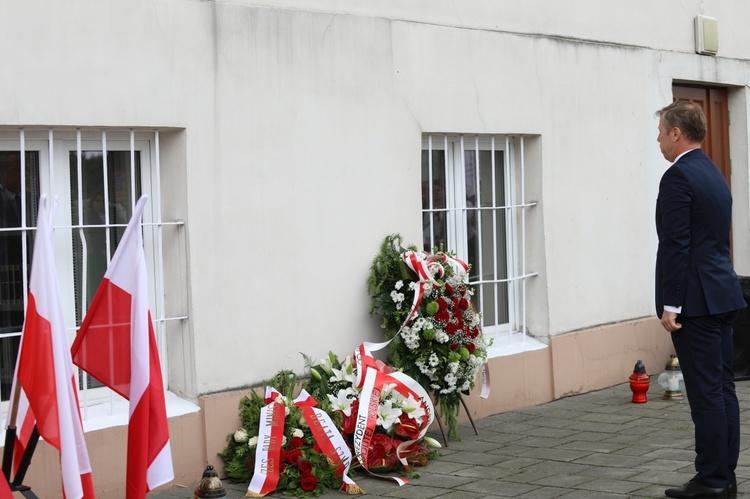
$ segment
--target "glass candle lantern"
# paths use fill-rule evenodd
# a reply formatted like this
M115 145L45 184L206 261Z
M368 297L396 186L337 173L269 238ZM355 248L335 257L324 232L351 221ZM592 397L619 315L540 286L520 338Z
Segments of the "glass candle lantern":
M671 355L665 366L665 371L660 374L657 380L661 388L665 390L663 399L670 400L683 400L684 381L680 366L678 359L675 355Z

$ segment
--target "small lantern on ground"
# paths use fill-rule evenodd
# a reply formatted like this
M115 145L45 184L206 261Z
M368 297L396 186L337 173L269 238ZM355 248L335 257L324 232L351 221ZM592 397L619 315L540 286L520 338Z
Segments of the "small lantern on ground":
M660 374L658 378L658 383L665 391L663 399L668 400L673 400L678 401L683 399L684 382L683 375L680 368L679 360L675 355L671 355L665 366L665 371Z
M206 498L217 499L226 499L226 491L221 480L218 476L212 465L207 465L200 481L194 492L194 499L202 499Z
M650 381L648 374L646 372L645 367L642 361L638 360L634 367L633 373L629 377L630 388L633 393L632 400L633 403L647 403L647 398L646 393L649 387Z

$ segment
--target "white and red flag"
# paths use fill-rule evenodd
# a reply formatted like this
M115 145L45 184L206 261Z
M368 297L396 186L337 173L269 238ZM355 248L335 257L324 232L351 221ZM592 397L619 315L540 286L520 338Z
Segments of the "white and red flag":
M54 255L53 225L47 219L46 195L40 198L40 204L30 277L28 303L19 350L16 372L20 392L16 402L16 408L9 409L9 414L17 414L20 423L15 446L15 469L26 446L35 421L40 437L59 451L63 494L67 499L94 498L95 494L79 409L75 376L67 341L63 310L58 287ZM57 205L56 200L49 215L53 221Z
M127 499L142 499L151 490L174 479L166 411L165 396L159 359L148 302L147 277L141 227L141 219L147 196L143 195L139 201L81 326L71 350L74 363L130 402L128 437L126 495Z

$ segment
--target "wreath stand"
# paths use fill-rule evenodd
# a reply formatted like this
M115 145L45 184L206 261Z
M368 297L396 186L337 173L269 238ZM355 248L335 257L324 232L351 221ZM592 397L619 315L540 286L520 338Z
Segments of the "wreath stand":
M463 398L463 394L460 394L460 401L469 420L474 431L475 435L479 435L478 431L470 412ZM448 440L441 421L440 416L436 408L436 418L440 431L442 435L445 447L448 447Z

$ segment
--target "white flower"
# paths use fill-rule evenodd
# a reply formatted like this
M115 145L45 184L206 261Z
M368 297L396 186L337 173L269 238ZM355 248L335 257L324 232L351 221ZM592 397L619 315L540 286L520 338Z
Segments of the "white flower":
M439 362L439 358L435 352L432 352L429 358L428 357L428 362L431 367L435 367L438 366Z
M247 432L244 428L239 428L234 434L234 438L235 442L239 443L243 443L248 441L249 436Z
M436 332L435 340L439 343L444 343L448 342L450 338L448 334L443 330L439 328Z
M417 423L421 423L422 419L426 413L420 401L416 400L410 392L407 398L402 400L402 411L408 415L408 417L417 421Z
M436 448L441 448L442 446L438 441L433 438L428 436L424 436L423 439L425 443L426 444L431 447Z
M395 290L393 290L390 295L393 301L398 304L399 303L403 302L404 298L405 300L405 295L402 293L400 293Z
M355 395L355 392L350 388L340 390L335 398L333 395L329 394L327 396L331 404L333 410L341 410L347 417L351 415L351 406L354 399L351 396Z
M380 397L381 400L385 400L393 391L396 386L396 384L385 383L384 382L383 387L381 390Z
M406 327L402 330L401 335L405 345L411 350L419 349L419 342L420 336L418 332L411 328Z
M395 287L396 290L400 290L403 285L403 280L400 280L396 282L394 287Z
M286 445L287 441L287 440L286 436L283 436L282 441L282 446Z
M274 400L275 402L283 405L287 405L287 401L288 401L287 397L286 397L282 395L278 395Z
M326 373L330 375L332 372L332 364L330 359L326 358L325 359L321 359L320 364L319 364Z
M379 405L377 423L387 430L391 428L394 422L397 421L402 412L400 408L392 406L391 400L387 400Z
M356 381L356 375L354 372L354 365L353 367L351 356L347 356L345 360L341 365L341 369L331 368L333 374L329 381L334 382L347 382L350 384L354 384Z
M292 435L293 437L302 438L304 435L303 431L300 429L296 428L292 431Z
M252 448L257 446L258 442L258 436L254 436L248 440L248 447Z
M411 281L408 286L409 290L413 291L416 290L419 286L419 284L417 282L413 281Z

